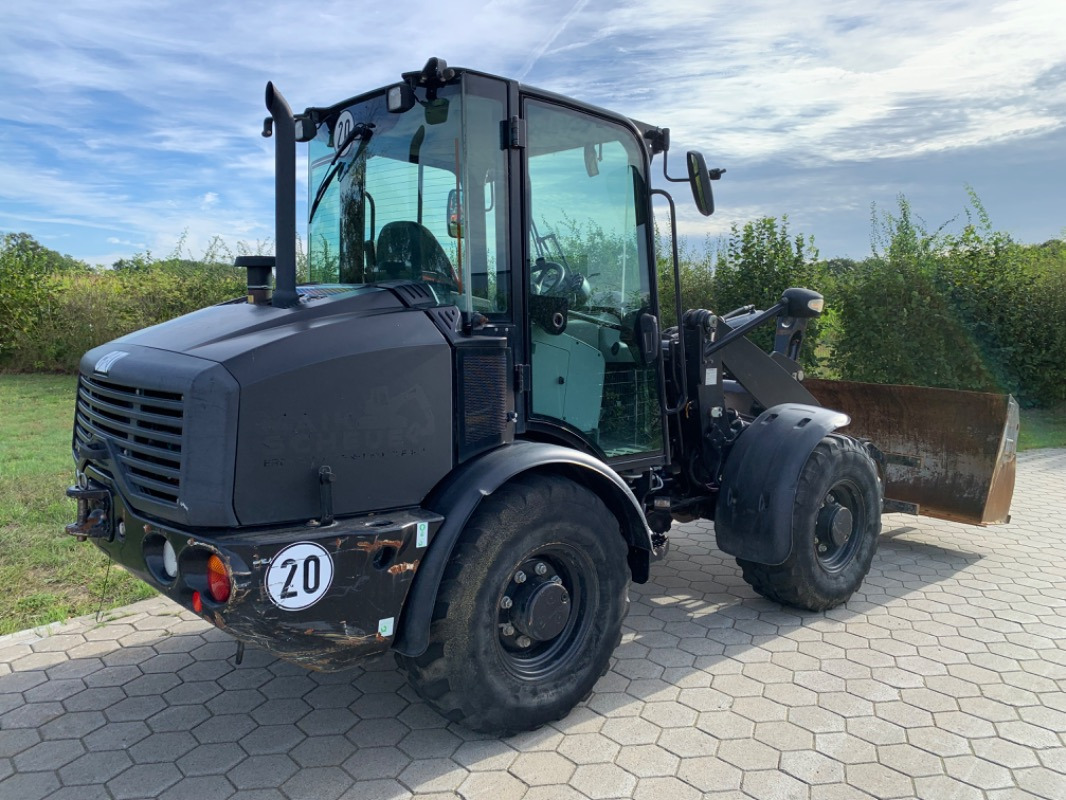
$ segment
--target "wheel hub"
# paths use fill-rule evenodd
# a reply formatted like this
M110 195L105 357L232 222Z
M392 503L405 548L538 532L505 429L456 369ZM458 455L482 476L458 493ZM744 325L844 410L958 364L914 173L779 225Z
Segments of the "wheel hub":
M539 644L546 646L564 633L571 621L574 600L566 583L552 560L540 556L524 561L510 576L500 601L498 618L501 640L507 648L527 651Z
M850 510L845 506L834 503L822 508L819 514L818 525L818 538L823 541L828 540L832 542L835 547L841 547L846 544L851 535L853 528L853 516Z
M570 616L570 595L566 588L560 583L549 581L536 586L530 591L524 593L525 597L521 598L517 604L517 613L513 615L514 625L521 631L535 641L548 641L559 635L565 628Z

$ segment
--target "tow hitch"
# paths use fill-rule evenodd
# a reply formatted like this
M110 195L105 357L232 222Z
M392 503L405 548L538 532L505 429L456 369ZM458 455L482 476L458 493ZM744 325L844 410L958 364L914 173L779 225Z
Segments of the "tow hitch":
M82 542L92 538L111 538L112 531L110 490L90 484L86 487L74 486L68 487L66 494L77 501L77 521L64 527L66 532Z

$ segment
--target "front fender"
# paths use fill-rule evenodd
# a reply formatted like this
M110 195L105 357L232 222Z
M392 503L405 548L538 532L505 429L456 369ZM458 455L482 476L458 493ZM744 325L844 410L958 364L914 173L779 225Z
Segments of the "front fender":
M785 403L766 409L740 436L727 457L715 514L715 531L719 550L741 559L771 565L782 564L792 551L792 519L799 478L805 464L818 443L829 433L850 423L850 417L840 412L805 404Z
M607 465L594 457L567 447L543 443L520 441L489 452L456 468L430 494L423 506L443 516L445 520L426 551L409 592L399 623L394 649L406 656L416 657L425 651L429 641L429 629L439 585L457 540L482 499L519 475L536 469L560 471L583 484L600 496L619 521L620 530L630 546L630 562L634 581L643 583L647 580L648 556L653 549L650 530L646 523L641 505L625 481Z

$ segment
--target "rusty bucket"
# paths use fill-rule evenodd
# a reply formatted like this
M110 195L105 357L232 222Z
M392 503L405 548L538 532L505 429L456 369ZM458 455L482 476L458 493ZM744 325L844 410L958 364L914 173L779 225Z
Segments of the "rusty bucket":
M981 525L1007 523L1015 479L1020 407L1012 396L932 388L809 379L803 383L823 406L848 413L853 422L842 431L856 437L869 439L884 455L885 511L902 511Z

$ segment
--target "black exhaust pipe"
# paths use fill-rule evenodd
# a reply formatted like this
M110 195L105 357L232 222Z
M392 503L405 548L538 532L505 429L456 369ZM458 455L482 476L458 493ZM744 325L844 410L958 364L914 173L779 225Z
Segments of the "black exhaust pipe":
M266 106L272 117L275 140L275 232L276 248L275 271L275 287L272 299L273 306L288 308L296 305L299 299L296 290L296 173L295 122L290 106L271 81L266 86Z

